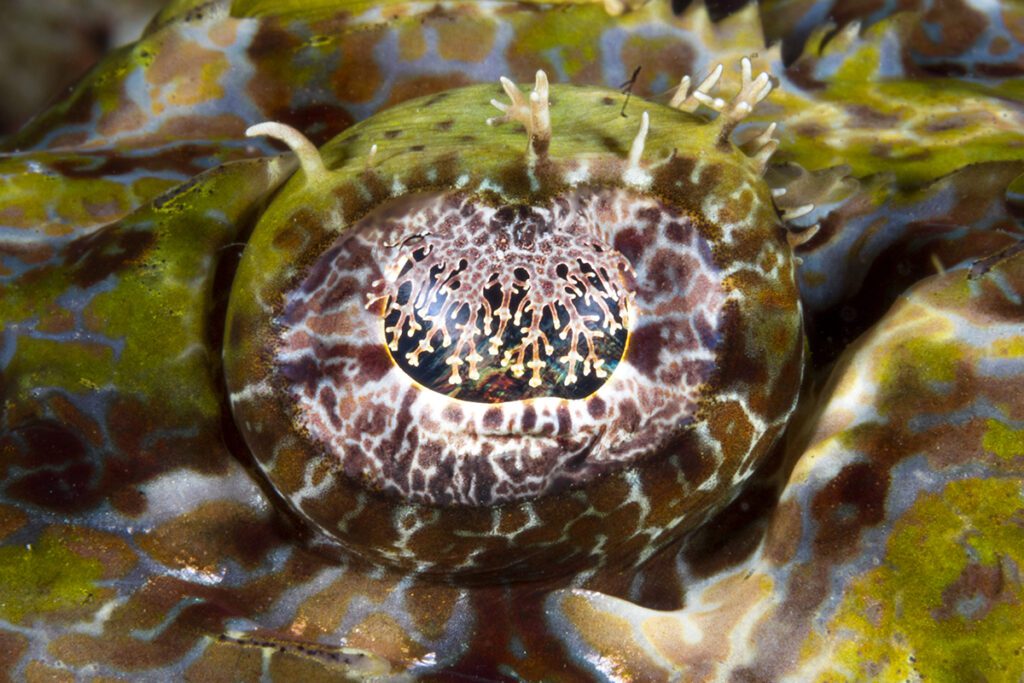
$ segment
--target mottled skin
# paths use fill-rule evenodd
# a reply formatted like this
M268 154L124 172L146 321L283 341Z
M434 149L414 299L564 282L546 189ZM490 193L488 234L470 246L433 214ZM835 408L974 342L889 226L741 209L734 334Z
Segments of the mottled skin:
M674 17L666 3L653 2L615 17L593 2L537 7L509 4L316 3L316 9L281 9L279 3L171 3L139 43L107 59L67 97L4 145L0 199L0 359L4 400L0 428L0 670L13 679L341 680L388 673L440 680L1020 680L1024 550L1024 400L1024 256L1019 249L1024 163L1022 14L1015 4L975 10L956 2L903 4L911 13L863 7L873 26L835 34L813 26L832 3L817 4L785 68L776 49L763 47L757 8L749 7L714 25L700 6ZM264 157L274 145L242 138L246 125L284 120L322 144L352 123L407 99L505 75L524 83L543 67L554 81L610 87L610 118L619 120L617 87L641 64L624 126L635 131L645 96L664 102L684 72L700 79L718 60L727 63L725 93L735 92L737 57L756 52L755 67L771 70L781 86L734 134L742 140L776 121L780 146L766 175L784 219L809 202L813 212L786 220L793 230L820 222L818 233L795 249L810 354L802 400L782 440L744 487L724 495L722 511L661 551L638 544L613 563L524 583L432 582L324 545L261 478L228 409L220 359L227 297L242 247L272 194L295 169L291 157ZM788 36L797 21L786 12L809 3L766 3L761 9L769 38ZM495 135L476 119L450 126L460 135ZM858 19L851 3L837 3L839 20ZM523 538L524 577L530 572L529 541ZM627 155L629 137L621 134L616 152ZM512 122L500 134L525 136Z

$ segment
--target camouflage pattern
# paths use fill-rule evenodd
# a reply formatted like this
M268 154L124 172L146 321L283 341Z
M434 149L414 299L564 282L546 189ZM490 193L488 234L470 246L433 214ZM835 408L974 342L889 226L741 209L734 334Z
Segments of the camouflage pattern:
M177 0L158 14L141 40L103 60L69 95L0 146L0 388L0 675L15 680L356 680L379 677L433 680L1020 680L1024 547L1024 324L1024 258L1020 221L1024 207L1024 10L1010 2L771 2L743 7L714 23L699 2L674 15L669 2L472 2ZM529 580L431 579L324 543L265 479L231 413L221 360L229 295L247 240L297 163L268 140L243 137L247 126L269 120L291 124L321 146L352 125L413 98L483 82L496 98L500 75L526 83L542 68L554 83L606 87L607 117L634 131L647 108L655 135L660 108L685 73L698 82L722 61L724 94L739 90L738 58L746 55L779 86L731 136L741 145L775 122L779 146L764 177L792 246L807 337L801 396L784 434L743 484L720 492L715 514L664 546L632 547L615 561ZM515 123L491 130L474 115L447 127L456 136L524 135ZM531 540L552 532L540 518L522 521L521 552L528 569ZM397 134L357 144L408 144ZM637 68L629 99L617 90ZM843 27L822 25L831 11Z

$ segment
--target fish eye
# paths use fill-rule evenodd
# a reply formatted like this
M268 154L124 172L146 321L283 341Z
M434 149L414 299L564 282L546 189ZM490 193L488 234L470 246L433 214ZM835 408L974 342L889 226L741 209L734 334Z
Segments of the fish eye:
M226 332L225 369L234 415L259 467L284 503L326 544L416 571L450 576L531 578L612 561L639 562L728 502L780 434L794 405L802 370L802 328L790 249L761 173L774 144L768 131L742 150L729 141L733 128L770 89L766 77L753 79L745 62L741 95L729 102L708 98L704 85L667 106L641 102L643 113L625 118L603 88L549 86L542 71L528 96L506 79L493 103L501 113L485 122L495 86L471 86L394 107L359 123L318 151L291 128L269 122L252 132L281 138L297 153L302 168L265 210L246 249L232 291ZM706 99L720 112L712 122L691 113Z

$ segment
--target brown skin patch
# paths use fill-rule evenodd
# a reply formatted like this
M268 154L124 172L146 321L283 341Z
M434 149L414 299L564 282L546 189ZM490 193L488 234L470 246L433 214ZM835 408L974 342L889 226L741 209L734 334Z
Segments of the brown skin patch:
M289 60L281 59L281 54L292 54L299 49L301 42L297 35L283 29L277 22L263 21L258 24L259 28L248 49L247 54L253 65L264 77L251 79L247 88L247 94L261 110L267 112L268 118L275 118L270 114L283 110L291 100L291 94L294 83L292 68Z
M463 419L463 410L457 405L451 405L444 410L442 414L443 419L456 424L460 423Z
M262 672L262 651L254 647L248 648L229 642L215 642L210 644L190 667L185 671L184 678L187 683L232 683L245 680L259 680Z
M640 372L645 375L651 376L660 369L660 359L664 329L660 319L653 319L651 323L637 329L631 334L626 360Z
M164 97L171 106L185 106L194 105L223 96L223 87L214 85L211 79L222 75L230 68L226 53L205 48L192 41L187 40L179 33L169 31L161 34L163 38L162 44L154 51L155 58L146 70L146 81L152 86L149 93L158 112L161 105L156 99Z
M350 604L355 600L365 600L375 605L383 603L391 592L392 586L385 580L375 580L361 572L349 572L325 588L303 601L297 610L293 622L289 628L289 632L311 641L336 631Z
M30 661L25 668L24 674L26 683L72 683L77 679L72 672L48 666L38 661Z
M277 116L267 116L281 120L286 120L289 124L303 132L315 146L322 146L342 131L352 125L355 121L351 114L343 107L322 103L317 103L297 108L289 107Z
M659 77L665 78L670 84L677 85L681 74L694 74L694 51L692 47L681 41L675 36L654 37L637 35L626 40L620 51L621 63L632 70L638 65L642 66L631 86L633 96L646 97L656 97L663 94L654 90L654 86Z
M381 40L385 27L369 27L364 30L347 34L343 39L334 44L340 53L339 66L332 74L332 88L335 96L343 102L363 103L372 99L382 85L382 75L379 68L374 61L366 59L366 55L372 54L374 48Z
M81 237L67 246L64 252L64 263L74 283L83 288L87 288L101 281L112 273L124 270L126 266L140 259L151 249L155 242L155 236L152 232L132 229L118 224L113 224L90 235Z
M109 112L101 116L96 125L96 132L103 136L112 136L141 128L147 123L147 115L137 105L122 94L120 103ZM123 90L123 83L117 86Z
M890 481L889 470L870 463L858 463L847 466L816 494L811 506L811 513L819 523L818 530L814 540L814 546L817 552L827 558L841 549L846 553L856 551L856 544L842 540L857 538L865 528L877 525L884 519L884 504Z
M392 617L381 613L376 613L370 615L346 635L346 642L348 647L363 649L383 657L394 663L403 663L408 664L425 656L428 651L419 643L412 639Z
M487 410L483 418L483 426L488 429L493 430L497 430L503 425L503 414L500 408L495 407Z
M620 507L627 499L630 493L628 484L620 477L612 477L603 481L590 497L593 508L596 512L607 514Z
M54 639L49 645L49 654L72 666L83 666L87 664L107 664L129 671L164 666L181 658L191 649L203 633L217 633L223 630L224 608L231 601L225 591L213 590L168 577L156 577L134 593L129 602L115 610L107 624L108 633L99 636L77 633L68 633ZM181 611L170 625L153 641L143 641L129 635L134 629L158 628L173 607L190 595L210 600L187 607Z
M438 52L442 60L460 61L478 63L487 58L493 49L497 28L493 21L464 19L457 22L445 20L439 21L436 25Z
M633 603L646 608L657 610L679 610L685 605L684 587L678 579L675 563L677 543L659 552L648 564L643 567L631 583L636 587L631 596Z
M457 71L446 74L436 74L399 77L391 88L385 108L389 107L404 101L445 90L469 85L473 82L463 73Z
M954 582L943 591L943 601L941 607L933 611L934 617L939 620L952 619L970 621L982 621L999 603L1012 604L1018 603L1021 587L1016 568L1011 561L1000 561L994 566L977 563L968 564Z
M416 628L426 639L433 639L441 637L444 633L445 627L454 612L458 594L456 590L446 585L430 584L424 583L410 589L406 596L405 605L408 610Z
M24 636L20 634L0 629L0 681L11 681L10 674L15 668L27 649L28 645L28 639Z
M262 562L270 548L276 541L274 530L269 527L265 520L255 517L250 509L234 502L218 501L204 504L195 510L177 517L136 540L150 556L168 566L215 573L221 569L225 559L230 558L247 568L254 568Z
M94 464L87 460L84 448L74 433L52 424L40 422L23 428L22 433L27 435L28 453L41 455L44 459L26 473L8 480L6 490L9 496L47 509L65 512L84 511L95 505L99 498L91 485L95 469ZM31 444L44 435L52 436L55 440L42 443L49 444L42 450L34 450ZM45 466L48 459L51 466Z
M777 508L767 534L765 542L765 553L767 558L776 565L783 565L794 557L799 546L799 542L802 532L801 509L796 500L790 500L780 504Z
M912 35L908 42L909 46L914 52L931 57L950 56L958 56L963 54L988 30L989 22L985 14L969 6L962 0L945 0L934 4L915 22Z
M360 539L360 547L372 550L379 547L390 547L396 544L399 538L397 532L392 526L390 511L391 505L380 500L372 500L372 504L364 507L357 516L346 521L345 527L341 530L343 534L354 536ZM319 510L311 502L303 504L303 512L312 519L324 519L328 520L343 519L354 510L359 501L358 497L351 494L354 486L337 484L324 498Z
M153 136L157 139L185 139L201 134L210 138L239 138L243 136L248 123L244 118L233 114L224 114L213 116L180 116L170 119L155 132Z
M26 514L20 510L14 507L6 505L0 505L0 541L15 532L24 526L28 519Z
M504 508L501 512L498 527L498 533L505 534L512 534L520 529L529 522L530 517L526 511L526 506Z
M91 446L100 446L103 441L103 435L99 424L88 415L81 411L62 395L54 395L49 398L48 403L50 408L61 422L75 428L76 432L84 438Z
M711 435L722 444L725 453L736 454L744 454L753 446L754 428L741 405L733 401L715 402L713 409L709 409L708 424Z
M427 46L422 26L417 23L405 23L399 25L398 32L398 38L399 56L402 61L416 61L423 57L426 53Z

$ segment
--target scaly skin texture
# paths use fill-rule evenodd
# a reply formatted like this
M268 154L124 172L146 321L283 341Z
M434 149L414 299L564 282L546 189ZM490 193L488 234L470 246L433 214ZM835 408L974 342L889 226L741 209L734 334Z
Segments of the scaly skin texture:
M441 680L1021 680L1024 552L1024 400L1024 254L1020 251L1024 158L1024 16L1015 4L975 9L961 2L911 3L858 16L852 3L774 2L761 6L768 38L790 37L783 49L764 46L758 7L747 7L714 24L700 5L674 16L667 2L634 3L613 17L601 3L245 2L171 2L138 43L105 59L69 95L2 145L0 192L0 671L11 679L343 680L386 675ZM290 123L321 145L357 122L408 100L479 82L496 98L500 75L525 83L542 67L554 82L607 87L607 114L596 114L553 87L552 110L608 117L609 151L624 157L643 110L650 109L653 140L666 113L640 99L664 103L683 73L700 80L718 61L727 64L722 92L736 92L738 57L755 53L754 68L770 71L780 86L733 134L740 141L777 122L778 150L765 176L788 229L820 223L818 234L794 248L809 351L801 400L782 438L744 485L721 492L705 518L667 546L637 544L576 574L561 572L531 581L436 581L325 544L261 475L229 408L221 361L228 296L243 248L261 215L290 215L288 202L266 208L297 165L268 141L243 138L246 126L270 119ZM414 146L399 120L372 139L341 138L324 149L328 165L363 164L375 142L379 153ZM443 128L454 136L526 141L517 123L490 130L475 111ZM816 24L834 3L839 20L869 20L834 34ZM295 252L313 232L284 231L277 247ZM602 513L643 507L624 490ZM573 128L554 128L554 142L569 156ZM630 103L615 91L639 65ZM527 525L539 539L554 533L541 516ZM452 145L452 157L470 159L468 138ZM364 543L372 546L379 529L368 524ZM521 549L529 577L529 533Z

